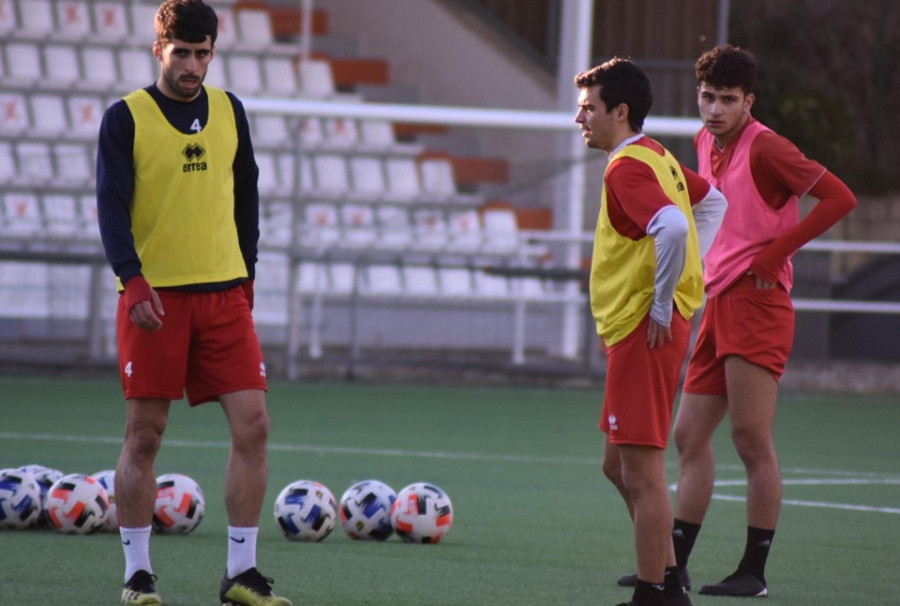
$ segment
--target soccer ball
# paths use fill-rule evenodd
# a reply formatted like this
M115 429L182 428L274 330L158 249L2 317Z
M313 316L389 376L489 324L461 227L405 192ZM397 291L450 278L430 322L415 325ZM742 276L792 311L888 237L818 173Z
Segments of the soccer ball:
M449 496L440 488L435 485L421 482L404 487L398 494L391 509L391 522L396 532L404 542L435 544L442 540L451 529L453 521L453 509Z
M205 498L199 485L191 478L182 474L173 473L160 475L157 479L157 490L155 506L152 521L152 526L155 532L162 534L187 534L193 531L200 523L205 512Z
M18 469L31 473L36 481L40 489L41 512L38 518L33 525L35 527L48 527L50 524L46 511L46 500L49 490L53 483L65 475L64 473L56 469L50 468L37 464L30 464Z
M0 470L0 529L23 529L35 523L40 517L42 509L41 500L41 490L33 475L29 472L11 468Z
M91 475L96 480L103 486L107 493L109 504L109 508L105 517L103 526L103 530L113 532L119 530L119 525L115 500L115 489L114 484L115 474L115 470L105 470Z
M56 481L49 489L46 504L47 515L51 525L61 532L72 534L90 534L101 528L109 506L109 502L105 490L101 484L89 476L81 474L68 474Z
M392 488L379 480L364 480L354 484L346 490L340 500L339 509L340 520L344 530L351 538L361 540L374 540L383 541L389 538L393 533L390 516L391 507L397 496Z
M286 486L277 497L274 508L275 521L288 539L295 541L321 541L333 530L337 517L337 506L333 495L327 487L320 483L309 480L298 480Z

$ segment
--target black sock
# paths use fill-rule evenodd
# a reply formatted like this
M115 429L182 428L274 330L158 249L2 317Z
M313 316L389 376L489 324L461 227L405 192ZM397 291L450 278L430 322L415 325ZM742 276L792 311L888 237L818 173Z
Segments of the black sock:
M765 585L766 583L764 573L775 530L762 529L748 526L747 531L747 540L744 554L737 570L749 573L757 578Z
M670 567L667 567L665 571L664 584L665 587L664 592L664 598L672 598L682 595L684 592L678 572L678 566L674 566Z
M687 563L700 530L701 525L687 522L674 518L672 536L677 566L683 569L687 567Z
M632 599L632 606L664 606L664 585L646 582L638 579L636 583Z

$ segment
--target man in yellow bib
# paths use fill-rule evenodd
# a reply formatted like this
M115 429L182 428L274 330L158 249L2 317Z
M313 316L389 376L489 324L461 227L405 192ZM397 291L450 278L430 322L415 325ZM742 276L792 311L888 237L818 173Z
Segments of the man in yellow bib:
M690 318L703 302L702 256L711 245L726 208L724 197L697 174L682 166L667 149L640 132L653 99L648 78L636 64L618 57L576 76L575 82L580 90L576 117L587 146L608 152L593 252L590 283L591 304L598 332L607 346L607 375L600 429L607 434L602 469L622 495L633 519L638 572L632 600L621 606L691 606L678 572L671 540L671 508L665 469L665 454L679 377L690 340Z
M222 604L246 606L292 606L289 600L272 595L271 582L255 568L258 524L267 481L267 443L269 420L266 405L266 372L251 313L259 226L258 174L243 105L232 94L202 84L212 57L219 22L214 11L201 0L165 0L156 12L153 52L161 66L159 80L113 104L104 114L99 136L97 178L98 215L102 240L121 292L117 314L119 369L127 406L124 443L115 473L115 490L125 562L125 580L121 600L124 604L161 605L149 556L149 543L156 492L155 461L167 422L170 403L186 396L191 406L218 400L231 429L231 447L225 480L225 502L228 518L228 558L219 596Z

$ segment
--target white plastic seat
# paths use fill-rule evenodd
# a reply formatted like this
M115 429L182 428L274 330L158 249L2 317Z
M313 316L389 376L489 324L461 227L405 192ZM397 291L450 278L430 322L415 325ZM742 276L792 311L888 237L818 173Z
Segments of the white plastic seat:
M126 3L119 1L94 1L93 6L93 29L98 39L113 43L124 41L129 37L130 32L126 10ZM152 20L147 26L152 28Z
M99 224L98 219L97 201L95 195L81 195L78 200L79 214L81 218L80 224L82 231L82 237L91 240L100 240Z
M17 28L17 21L15 12L15 8L13 0L0 0L0 37L6 37Z
M279 174L275 153L262 150L257 150L255 153L255 159L259 170L258 183L258 191L261 196L267 196L277 194L279 187Z
M420 168L422 183L422 190L424 194L440 199L446 199L456 194L457 192L452 165L449 160L442 158L431 158L420 161Z
M44 79L38 85L47 88L65 90L73 88L80 78L81 70L76 47L70 44L47 44L43 50L45 69Z
M476 295L488 298L508 298L510 295L510 286L509 279L504 276L489 273L482 270L475 270L473 274L475 285L474 291Z
M370 156L352 156L349 161L352 186L354 197L373 201L381 198L385 191L384 173L382 163L379 158Z
M0 93L0 135L11 136L15 136L24 133L30 124L24 95L15 93Z
M359 128L360 134L360 142L364 147L376 150L388 150L392 148L395 143L394 133L392 124L385 120L360 120Z
M119 68L121 76L120 81L120 90L128 92L148 86L156 80L155 65L154 57L148 49L142 48L121 48L118 53Z
M293 208L290 202L284 201L277 201L264 204L261 209L261 231L260 240L267 245L274 246L290 246L293 236L292 228L293 222Z
M299 179L299 188L298 193L304 197L310 196L315 190L315 182L313 174L312 159L308 154L301 154L299 161L300 172Z
M64 40L80 41L88 38L92 32L90 13L87 2L83 0L56 0L56 31L53 38Z
M285 326L287 322L289 301L287 286L290 269L287 256L283 253L261 252L258 257L256 277L254 285L254 306L253 313L254 321L258 323L279 326Z
M32 119L29 135L36 138L54 138L59 137L66 133L69 127L67 114L63 97L58 95L36 94L30 97L29 102Z
M0 185L5 185L13 182L18 174L18 169L12 144L10 142L0 141Z
M68 187L86 187L92 185L95 179L91 150L86 144L57 144L52 148L56 167L56 180L60 185Z
M356 121L352 119L340 118L325 118L325 135L329 145L339 148L352 148L358 143L358 135Z
M229 82L226 67L226 61L224 57L217 56L208 64L206 76L204 80L204 84L218 88L230 90Z
M50 0L18 0L19 18L19 25L14 33L15 37L37 40L42 40L48 38L53 34L55 26L52 6Z
M327 247L335 244L341 239L338 210L334 205L320 202L307 204L304 209L304 219L301 232L301 245L314 247Z
M240 95L254 96L260 94L263 89L263 84L261 70L259 61L256 57L249 55L239 55L233 54L226 58L226 69L229 85L231 90Z
M59 194L45 195L41 201L46 232L49 237L76 237L80 235L83 228L81 224L81 218L79 214L75 196Z
M299 79L300 93L305 96L318 99L326 99L334 96L336 92L336 88L330 63L324 60L302 60L297 67Z
M252 130L252 140L255 148L268 147L285 147L289 145L291 141L291 134L286 116L278 114L258 114L250 116L250 122Z
M45 184L52 181L55 177L55 172L53 166L53 161L49 144L30 141L16 144L16 153L20 172L18 182L27 186L35 186Z
M335 154L317 154L313 159L313 166L315 181L315 191L320 195L341 197L350 191L346 161L343 156Z
M131 42L138 47L149 47L156 40L155 23L155 15L158 8L158 5L135 2L130 5L131 9L130 13L131 17Z
M390 206L379 206L376 213L379 237L375 246L390 249L406 249L412 242L412 230L407 209L402 207Z
M341 241L342 246L356 248L363 248L371 246L376 240L375 214L371 206L346 204L341 207L341 223L343 227Z
M474 210L451 212L449 219L449 239L448 248L456 252L474 253L480 250L482 245L482 230L479 214Z
M115 52L112 47L90 46L83 46L80 53L81 57L82 75L77 84L78 89L102 92L112 90L118 84L118 71L116 63Z
M231 7L223 6L215 6L216 13L218 18L218 30L215 45L218 50L227 50L233 47L237 39L237 33L234 12Z
M41 65L40 49L36 43L27 41L7 43L5 50L7 71L4 79L7 84L18 87L33 87L43 79L43 73Z
M385 196L386 200L397 202L410 202L420 195L420 184L418 168L413 158L395 157L385 160L385 168L387 176L387 190Z
M86 96L73 96L68 98L68 106L71 129L70 133L72 137L95 141L97 137L104 110L104 106L99 98Z
M267 56L262 59L262 69L265 85L264 90L267 95L282 97L292 97L297 95L299 91L299 85L297 71L292 57L284 56Z
M301 126L299 134L301 147L305 149L317 149L323 144L324 138L324 133L320 118L310 116L302 118Z
M30 193L7 193L3 198L3 223L2 232L4 236L21 238L37 236L43 231L42 216L37 196Z
M372 294L391 296L403 295L403 286L401 274L399 267L393 264L373 264L366 268L365 292Z
M297 160L293 150L289 151L276 153L279 176L279 185L278 194L283 197L294 198L297 194L296 171Z
M349 294L353 291L357 277L356 268L352 263L342 262L334 262L329 265L330 283L330 288L331 292L339 294Z
M406 293L410 295L421 296L436 296L439 292L437 274L434 268L427 266L414 266L410 265L403 268L404 288Z
M414 211L414 222L416 233L416 247L426 250L433 250L442 249L446 246L448 241L447 231L447 225L442 212L437 209L421 209Z
M323 262L307 261L302 261L298 266L297 291L304 294L311 294L324 293L328 288L328 276L327 267Z
M46 263L17 262L1 262L0 267L0 316L15 318L46 318L49 312L48 295L48 267Z
M511 209L496 208L483 210L482 217L484 236L484 245L485 251L497 253L507 253L514 252L518 247L518 227L515 212Z
M468 268L448 267L442 267L438 269L438 276L440 284L440 291L442 295L457 296L462 297L472 295L473 291L472 273Z
M254 51L266 51L274 44L274 40L269 11L265 9L245 8L234 11L237 25L238 40L236 44L237 48Z

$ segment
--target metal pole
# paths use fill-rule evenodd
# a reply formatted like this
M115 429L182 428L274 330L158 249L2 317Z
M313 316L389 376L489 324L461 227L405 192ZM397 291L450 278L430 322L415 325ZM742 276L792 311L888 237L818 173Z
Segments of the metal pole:
M718 28L717 31L717 44L723 45L728 43L728 28L730 9L730 0L719 0Z

